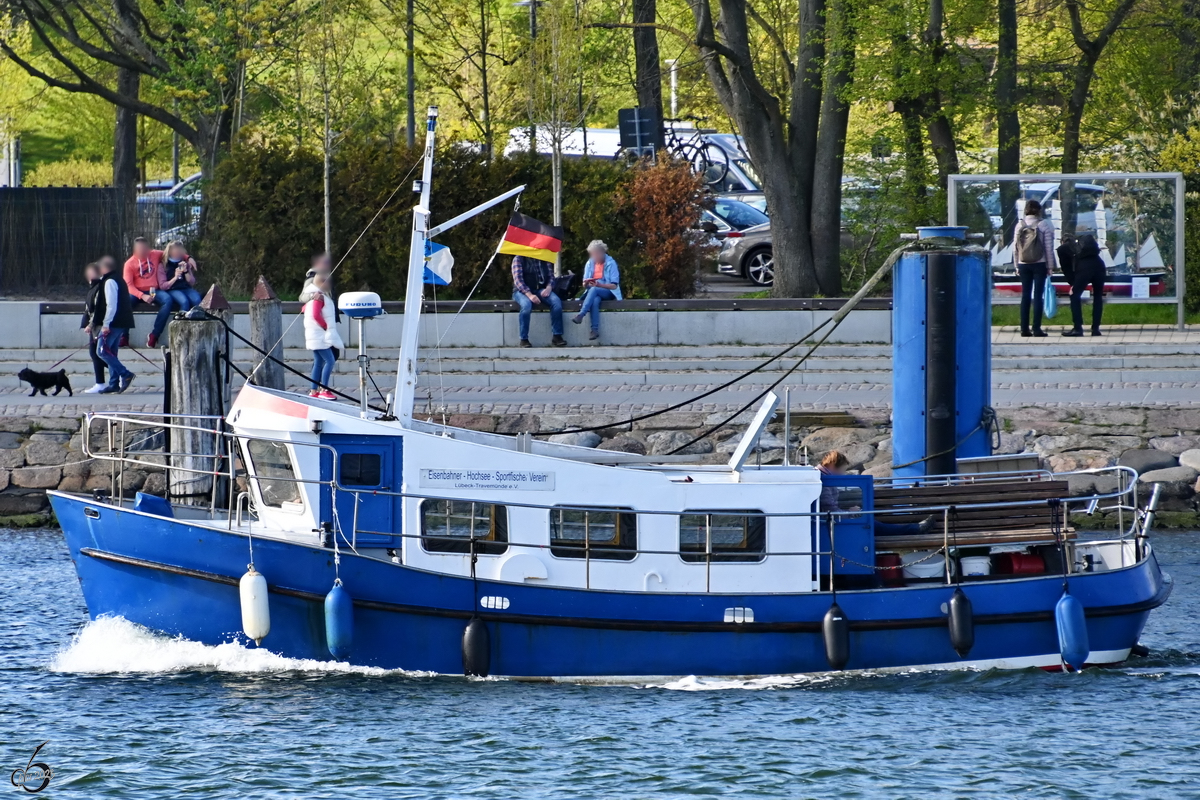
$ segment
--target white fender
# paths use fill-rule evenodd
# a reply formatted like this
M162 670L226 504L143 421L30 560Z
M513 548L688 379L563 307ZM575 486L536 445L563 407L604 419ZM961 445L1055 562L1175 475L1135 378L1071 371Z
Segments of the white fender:
M240 579L239 584L240 601L243 629L246 635L260 645L262 640L267 636L270 630L270 619L267 584L265 577L254 569L253 565L249 565L248 570Z

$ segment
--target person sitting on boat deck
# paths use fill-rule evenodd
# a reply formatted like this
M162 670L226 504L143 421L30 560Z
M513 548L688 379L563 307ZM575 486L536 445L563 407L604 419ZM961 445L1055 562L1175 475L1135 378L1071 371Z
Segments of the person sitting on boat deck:
M932 528L935 519L932 515L918 523L892 523L880 521L877 515L872 515L874 531L876 535L886 536L891 535L912 535L928 533ZM818 467L820 474L833 476L846 474L846 469L849 464L848 457L834 449L824 456ZM837 487L824 483L821 492L819 505L822 512L836 512L840 511ZM857 511L861 509L853 508L846 511Z
M336 326L333 300L328 291L330 280L328 275L319 273L312 278L312 293L303 310L306 348L312 351L314 361L311 376L310 396L327 400L335 400L336 396L326 388L329 384L335 360L333 348L342 349L344 345Z
M557 347L567 346L563 333L562 300L554 291L554 266L548 262L525 256L515 256L512 261L513 298L519 305L519 335L521 347L532 347L528 337L533 306L548 307L550 311L551 345Z
M1079 250L1074 262L1074 269L1070 297L1070 305L1073 322L1073 328L1061 334L1067 337L1082 337L1084 333L1081 294L1090 285L1092 289L1092 315L1091 336L1102 336L1100 326L1102 317L1104 288L1106 276L1106 266L1100 256L1100 248L1095 238L1088 234L1079 236Z
M619 301L623 299L620 287L620 276L617 262L608 253L608 246L602 240L593 240L588 246L589 260L583 268L583 284L586 289L581 310L571 321L578 325L590 314L591 331L588 339L594 340L599 338L600 305L602 301L615 299Z

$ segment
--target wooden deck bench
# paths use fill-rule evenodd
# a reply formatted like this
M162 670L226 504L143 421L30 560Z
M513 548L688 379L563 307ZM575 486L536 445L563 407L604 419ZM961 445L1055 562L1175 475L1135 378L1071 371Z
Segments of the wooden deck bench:
M1068 482L1055 480L1008 480L935 486L876 486L875 491L875 510L888 512L876 516L880 521L898 523L920 522L932 512L908 510L948 505L958 506L951 516L950 543L960 546L974 546L1013 543L1053 544L1055 540L1053 529L1053 510L1047 500L1069 497ZM897 549L938 549L947 541L939 513L932 530L925 534L876 537L876 550ZM990 508L972 508L967 504L1028 502L1041 501L1031 505ZM1058 508L1064 534L1069 538L1075 538L1075 531L1069 526L1065 503Z

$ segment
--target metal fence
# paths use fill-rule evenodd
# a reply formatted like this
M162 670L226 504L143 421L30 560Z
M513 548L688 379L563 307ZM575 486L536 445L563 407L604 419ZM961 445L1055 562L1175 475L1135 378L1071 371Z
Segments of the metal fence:
M113 188L86 188L48 187L44 188L0 188L0 289L7 291L33 291L80 282L83 265L105 254L121 254L123 235L118 191Z
M138 196L132 231L124 228L119 190L109 187L8 187L0 189L0 290L14 293L47 291L57 287L80 284L83 265L109 254L122 261L128 256L128 244L136 236L145 236L158 249L177 239L188 241L196 236L200 215L200 203L195 197Z

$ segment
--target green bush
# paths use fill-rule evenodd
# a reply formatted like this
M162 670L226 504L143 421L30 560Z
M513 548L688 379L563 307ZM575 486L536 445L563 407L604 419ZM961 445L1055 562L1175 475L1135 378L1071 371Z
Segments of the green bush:
M1200 313L1200 128L1193 128L1175 135L1163 149L1160 155L1160 169L1183 172L1185 182L1185 228L1184 232L1185 248L1184 259L1185 269L1184 306L1189 313Z
M247 295L259 274L265 275L283 299L296 296L311 256L323 248L322 160L319 153L273 145L242 147L220 164L207 191L204 231L196 252L205 270L231 295ZM421 151L383 144L362 144L343 147L335 157L332 181L332 233L335 264L354 246L337 273L338 290L369 289L390 300L404 297L414 195L410 184L419 175ZM633 242L633 209L614 201L632 179L624 166L606 160L574 159L564 162L564 270L581 271L590 239L603 239L622 268L622 283L627 295L645 294L647 270ZM526 154L486 160L468 147L450 146L440 151L435 162L432 204L434 225L518 185L528 186L521 196L521 211L549 223L551 219L550 161ZM456 260L452 285L438 291L438 298L464 298L498 244L514 204L509 201L449 231L436 240L450 248ZM474 296L479 299L511 296L510 258L498 256Z
M113 172L111 164L83 159L70 159L42 163L23 177L23 184L32 187L50 187L57 186L90 187L97 186L104 187L112 185Z

